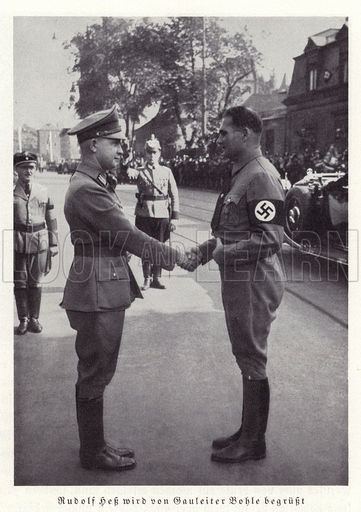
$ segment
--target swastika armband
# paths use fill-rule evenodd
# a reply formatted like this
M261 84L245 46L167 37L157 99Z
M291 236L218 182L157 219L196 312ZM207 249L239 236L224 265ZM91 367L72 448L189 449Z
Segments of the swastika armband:
M282 226L284 225L284 201L280 200L268 199L257 199L249 202L248 205L249 219L251 224L274 224Z

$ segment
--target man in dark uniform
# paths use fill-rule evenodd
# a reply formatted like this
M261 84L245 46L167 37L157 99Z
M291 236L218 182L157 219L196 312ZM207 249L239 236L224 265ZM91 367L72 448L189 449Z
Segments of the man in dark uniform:
M135 225L141 230L150 236L162 242L166 242L170 236L170 232L175 230L176 226L176 222L179 217L179 205L178 190L174 177L170 168L159 164L161 152L161 147L159 142L154 136L145 143L146 163L145 167L137 170L131 169L127 173L133 177L136 177L136 182L138 189L136 196L138 200L135 209ZM150 287L164 290L165 286L160 280L161 274L161 268L158 264L152 265L145 253L142 261L144 280L142 290L146 290Z
M260 145L262 122L256 112L244 107L234 107L226 111L219 133L218 143L232 163L232 171L229 185L219 196L212 222L213 238L193 250L194 268L201 263L205 264L213 258L219 264L222 286L222 295L227 327L234 355L243 377L243 401L242 424L236 434L214 440L212 460L220 462L240 462L260 459L266 456L265 435L269 409L269 385L266 372L267 352L267 338L284 290L284 276L278 255L283 239L283 212L284 194L278 173L272 164L262 156Z
M123 138L116 106L110 109L90 115L69 131L69 135L77 135L81 151L81 162L71 179L65 200L65 216L70 228L72 242L74 246L74 258L65 288L62 306L66 309L71 327L77 331L76 350L79 359L76 392L77 417L80 443L80 460L83 467L89 469L127 470L135 466L134 452L126 448L112 448L104 441L103 420L103 395L115 372L123 327L125 312L135 298L142 296L128 264L128 251L140 257L146 251L152 263L169 270L173 269L175 263L186 265L187 259L184 254L150 237L132 225L126 217L119 199L113 187L113 180L108 181L107 172L116 167L122 155L121 142Z
M28 332L39 333L43 330L39 320L41 297L41 281L46 270L49 259L58 253L57 240L57 224L54 212L54 204L48 194L46 187L34 182L34 175L37 169L37 156L29 152L19 152L14 155L13 163L18 177L14 189L14 291L18 316L20 323L16 330L17 334L22 335Z

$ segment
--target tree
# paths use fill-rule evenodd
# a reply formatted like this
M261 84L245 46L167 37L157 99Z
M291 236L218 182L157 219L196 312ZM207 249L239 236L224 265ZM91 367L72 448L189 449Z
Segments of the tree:
M209 102L211 110L211 116L214 120L222 116L223 112L232 105L241 101L244 94L251 91L251 84L256 81L256 68L261 60L261 55L254 46L252 40L247 32L230 35L214 21L211 21L207 30L207 38L209 69L208 89L209 95Z
M191 147L197 137L200 125L201 105L199 66L199 57L201 52L202 36L202 18L179 17L172 18L165 24L163 34L166 38L166 46L173 49L167 55L162 64L167 73L167 77L163 85L164 96L163 101L163 107L172 109L182 133L186 146Z
M207 21L205 38L206 42L205 55L206 69L208 123L211 130L226 108L234 102L239 103L243 95L250 90L250 82L254 81L256 76L256 65L260 63L261 55L253 45L252 41L248 34L238 33L231 35L213 19ZM171 39L167 41L167 45L173 46L178 59L170 77L163 88L165 92L164 103L173 109L187 145L192 146L200 129L202 118L202 80L201 61L203 38L203 18L180 17L171 19L168 23L168 28ZM187 137L187 125L191 127L191 135Z
M186 145L192 146L198 137L202 121L202 64L203 20L198 17L176 17L157 23L150 20L103 18L102 23L89 26L84 34L78 34L65 46L72 49L75 61L72 70L80 75L76 83L79 95L78 101L73 94L71 98L80 117L92 111L108 107L117 101L125 117L127 137L132 138L135 124L140 118L145 107L160 101L162 109L171 109L180 128ZM230 36L214 19L207 22L205 54L208 116L210 128L226 108L234 102L238 102L249 88L249 83L255 73L255 67L261 58L248 35L239 33Z
M113 103L118 103L124 115L126 123L126 135L132 139L134 124L140 117L145 107L150 105L160 97L161 91L158 86L160 78L161 67L155 58L150 58L150 54L145 59L143 45L148 49L158 45L158 51L160 44L156 30L144 30L142 25L137 25L131 20L108 18L103 18L101 25L95 24L87 28L85 34L78 34L64 47L72 48L75 61L72 71L80 74L76 84L79 95L77 102L73 94L71 99L78 114L82 117L94 111L110 107Z

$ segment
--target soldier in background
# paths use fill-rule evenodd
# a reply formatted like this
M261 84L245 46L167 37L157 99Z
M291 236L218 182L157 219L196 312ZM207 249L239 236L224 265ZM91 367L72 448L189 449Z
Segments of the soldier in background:
M37 155L27 152L19 152L14 155L14 168L18 177L14 190L14 290L18 316L20 323L16 330L16 334L22 335L28 332L39 333L43 330L39 320L41 297L41 281L50 258L58 253L57 240L57 224L54 212L54 205L45 187L34 182L34 175L37 169Z
M169 168L159 164L161 149L159 141L153 136L145 143L146 160L146 164L144 168L129 171L132 176L136 175L136 182L138 189L136 196L138 200L135 209L135 223L136 227L150 236L162 242L166 242L170 236L170 232L176 230L176 222L179 217L179 199L177 186L172 172ZM161 267L156 264L151 264L145 253L142 259L144 281L142 290L146 290L150 287L160 289L164 289L165 287L160 280L161 274Z

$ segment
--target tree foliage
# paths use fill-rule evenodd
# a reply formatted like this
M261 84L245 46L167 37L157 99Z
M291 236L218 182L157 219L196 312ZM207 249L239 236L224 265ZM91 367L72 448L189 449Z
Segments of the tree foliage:
M179 125L186 144L191 145L199 137L202 117L201 105L204 89L206 93L208 128L211 128L226 108L241 101L244 94L250 90L250 84L254 79L261 56L254 46L248 33L229 34L213 19L206 20L205 39L206 43L203 54L203 19L199 17L176 17L158 21L147 19L102 18L102 23L92 25L83 33L77 33L65 47L72 50L74 57L73 72L80 76L73 86L79 97L72 93L70 99L81 117L100 109L107 108L117 102L124 114L128 136L132 137L135 123L139 121L145 108L158 102L162 109L171 109ZM203 57L206 69L205 82L202 72Z

